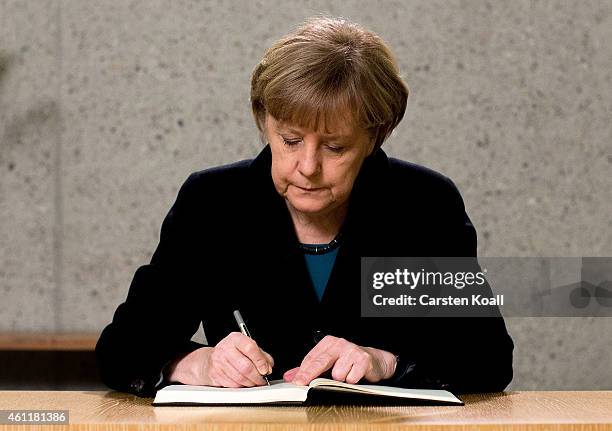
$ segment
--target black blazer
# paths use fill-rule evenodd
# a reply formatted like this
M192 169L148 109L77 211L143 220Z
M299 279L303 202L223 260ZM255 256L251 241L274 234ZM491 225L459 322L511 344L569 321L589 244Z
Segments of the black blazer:
M110 324L103 331L95 349L102 380L109 388L151 397L158 388L163 367L179 355L203 346L190 340L202 321L209 345L213 346L229 333L238 330L232 314L233 309L240 309L256 342L276 360L272 379L280 378L287 369L297 366L322 335L329 334L345 338L360 345L383 349L400 355L400 363L394 378L379 383L408 387L447 388L456 392L502 391L511 380L513 343L501 316L484 318L360 318L360 256L476 256L476 232L465 212L463 200L451 179L424 167L390 158L380 149L366 159L355 182L343 228L343 241L322 300L318 301L302 255L296 247L297 239L290 216L283 199L275 190L271 176L271 152L267 145L256 158L193 173L185 182L162 225L159 244L150 262L136 271L125 302L119 305Z

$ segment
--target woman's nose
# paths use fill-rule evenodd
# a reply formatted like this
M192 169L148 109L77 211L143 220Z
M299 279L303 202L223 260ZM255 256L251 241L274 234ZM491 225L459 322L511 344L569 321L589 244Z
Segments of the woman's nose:
M309 149L307 148L300 158L299 165L299 170L301 174L307 177L311 177L316 175L320 172L321 168L321 163L319 159L319 155L317 149Z

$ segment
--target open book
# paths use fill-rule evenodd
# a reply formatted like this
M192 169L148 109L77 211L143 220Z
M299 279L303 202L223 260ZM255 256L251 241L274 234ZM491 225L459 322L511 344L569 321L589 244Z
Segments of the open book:
M244 388L224 388L203 386L181 385L168 385L157 392L152 405L156 406L169 405L219 405L272 404L297 404L325 402L340 403L354 401L380 403L404 401L413 403L434 404L448 404L463 405L463 402L451 393L444 390L410 389L386 386L359 384L350 384L324 378L316 378L307 386L298 385L280 380L271 381L269 386L264 386Z

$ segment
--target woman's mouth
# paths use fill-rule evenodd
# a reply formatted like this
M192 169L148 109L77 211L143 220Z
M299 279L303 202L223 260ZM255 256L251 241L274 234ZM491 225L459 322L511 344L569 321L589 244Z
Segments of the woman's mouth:
M314 192L319 191L323 189L322 187L306 187L294 186L301 190L307 192Z

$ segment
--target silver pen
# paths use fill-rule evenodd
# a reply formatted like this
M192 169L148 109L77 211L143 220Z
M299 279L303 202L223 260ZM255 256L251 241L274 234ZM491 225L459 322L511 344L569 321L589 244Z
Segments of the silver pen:
M233 314L242 334L252 339L253 339L243 319L239 310L234 310ZM270 383L266 375L261 376L264 378L268 386L270 386Z

